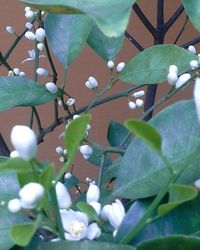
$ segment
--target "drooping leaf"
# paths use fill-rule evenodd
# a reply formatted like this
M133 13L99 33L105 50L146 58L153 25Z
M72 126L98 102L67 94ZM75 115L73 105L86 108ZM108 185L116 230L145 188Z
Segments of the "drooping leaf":
M181 166L194 151L195 155L190 160L187 168L176 181L180 183L190 184L200 177L199 158L199 154L195 152L198 148L199 144L198 139L200 135L200 129L193 100L188 100L186 101L180 101L168 107L155 116L150 122L153 127L157 129L162 136L162 147L163 153L168 159L173 166L174 169L178 170ZM159 157L143 142L139 138L135 138L128 147L121 161L117 177L114 195L122 197L135 199L147 197L157 194L162 187L170 179L170 173Z
M19 106L35 106L43 104L53 100L58 96L56 94L52 94L46 89L44 85L39 84L25 77L5 77L1 76L0 79L0 111L8 110L8 109Z
M146 49L133 58L131 61L129 61L125 68L122 72L120 78L122 81L132 83L137 85L144 84L150 84L161 83L168 79L167 78L168 70L170 65L174 64L179 68L179 73L183 73L184 71L188 69L189 62L194 59L198 60L197 56L194 55L186 50L175 45L157 45Z
M85 202L78 202L76 205L79 210L84 213L87 214L87 215L89 219L89 221L97 221L98 223L99 219L99 218L94 208L90 205Z
M78 249L85 250L103 250L101 249L108 250L136 250L134 247L125 245L116 245L111 243L96 241L79 241L75 242L69 241L61 241L59 242L45 243L41 245L38 249L39 250L65 250L63 249L72 250Z
M157 212L159 216L161 216L167 213L172 210L178 206L195 198L198 194L198 193L197 189L187 185L177 184L171 184L169 188L169 199L168 203L160 205Z
M125 124L128 129L133 133L140 138L148 145L159 154L163 153L162 152L161 145L162 147L162 140L160 135L156 129L146 122L132 119L125 121Z
M111 60L115 61L115 57L120 50L122 46L124 37L124 35L118 36L120 37L112 38L108 37L104 35L100 29L94 24L90 32L88 37L87 42L92 49L103 59L107 62L107 61Z
M91 18L90 18L85 15L63 15L49 14L45 20L45 28L47 36L47 39L52 50L61 63L66 67L73 62L73 61L79 54L83 48L85 44L92 26L92 22Z
M200 32L200 25L199 21L200 17L200 6L198 1L194 0L183 0L183 5L187 14L188 15L190 20L196 29Z
M46 10L53 13L74 14L85 14L91 17L102 31L106 35L110 37L116 37L122 35L124 32L128 23L129 16L131 9L132 5L137 1L135 0L123 0L118 1L112 0L109 1L105 0L99 0L95 2L95 4L93 0L85 0L84 2L81 0L74 1L66 0L23 0L23 2L30 6L32 6L42 10Z
M178 236L174 235L176 236L165 237L152 240L146 241L137 246L137 249L140 250L150 250L148 249L155 250L170 250L174 249L179 250L196 250L200 249L200 238L196 237L182 235Z

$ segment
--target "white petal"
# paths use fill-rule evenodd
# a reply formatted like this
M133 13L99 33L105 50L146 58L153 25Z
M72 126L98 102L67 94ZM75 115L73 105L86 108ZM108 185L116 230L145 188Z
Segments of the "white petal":
M87 233L86 235L87 239L92 240L99 238L101 234L101 230L98 226L97 223L93 223L89 225L87 229Z
M56 187L56 193L57 197L58 205L60 209L66 209L70 207L72 203L71 198L66 187L65 186L65 185L60 182L57 182Z
M89 205L91 205L93 207L99 217L101 213L101 204L98 202L93 201L95 202L90 202Z
M69 233L65 233L64 235L66 240L73 241L78 241L82 239L82 235L78 237L74 237L70 234Z
M89 186L86 196L86 199L87 203L95 202L99 202L98 201L100 197L100 190L98 186L91 183Z
M185 73L180 76L179 77L176 83L176 88L179 88L180 87L188 81L191 77L192 76L188 73Z
M200 78L196 78L194 87L194 91L193 95L194 93L194 98L196 109L199 122L200 122Z

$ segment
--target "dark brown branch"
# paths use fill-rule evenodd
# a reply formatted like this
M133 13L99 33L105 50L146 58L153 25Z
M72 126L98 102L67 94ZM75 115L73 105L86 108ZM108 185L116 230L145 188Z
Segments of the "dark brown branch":
M182 6L182 3L174 13L165 24L166 31L169 30L169 29L176 21L183 12L184 10L183 4Z
M183 33L185 29L187 23L189 19L187 15L186 18L180 31L176 37L175 42L174 40L174 44L176 44Z
M143 51L145 49L139 44L141 43L139 43L132 37L128 31L125 31L125 35L128 39L139 51Z
M8 157L10 154L10 150L9 150L7 145L4 140L4 139L0 133L0 156L4 156Z
M180 46L186 49L188 46L193 45L194 45L200 42L200 37L197 37L193 39L184 44L183 44Z

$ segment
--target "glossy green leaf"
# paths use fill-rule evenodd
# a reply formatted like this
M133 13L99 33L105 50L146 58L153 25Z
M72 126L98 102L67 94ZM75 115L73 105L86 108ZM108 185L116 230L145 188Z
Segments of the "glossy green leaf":
M65 136L64 140L65 146L68 152L67 156L68 156L67 164L69 165L73 159L78 147L81 143L84 137L85 137L86 131L87 126L91 119L91 116L89 115L82 115L82 116L78 118L71 121L69 125L65 131Z
M31 241L30 242L26 247L21 247L16 245L9 250L34 250L38 249L38 246L43 243L44 243L44 240L41 239L39 235L35 234Z
M8 110L8 109L19 106L34 106L43 104L53 100L58 96L56 94L52 94L46 89L44 85L39 84L34 81L31 80L24 77L2 77L4 76L0 77L0 111Z
M118 157L109 167L107 167L103 173L103 179L102 177L103 182L106 182L112 179L117 177L117 173L119 169L121 158L122 157Z
M100 29L94 24L89 34L89 36L87 42L92 49L101 57L107 62L107 61L112 60L114 61L116 56L120 50L122 46L124 38L124 35L118 36L120 37L112 38L108 37L104 35Z
M183 235L179 236L176 235L176 236L165 237L152 240L146 241L137 246L137 250L150 250L148 249L155 250L173 250L171 249L178 250L199 250L200 248L200 238L196 237L187 236Z
M131 242L132 246L138 244L146 240L172 235L179 234L191 235L199 232L200 224L199 216L200 202L200 195L197 198L181 205L167 214L161 217L146 225L143 230L141 230ZM133 203L132 207L128 211L119 229L118 233L116 237L116 242L118 242L134 228L144 215L149 206L154 199L145 199L143 200L139 200ZM156 212L151 218L156 217Z
M198 60L197 56L194 55L186 50L175 45L157 45L146 49L133 58L131 61L129 61L121 75L120 79L125 82L129 82L137 85L144 84L150 84L161 83L168 79L167 78L168 70L170 65L174 64L179 68L179 73L183 73L184 71L188 69L189 62L194 59Z
M92 206L85 202L78 202L76 205L79 210L84 213L87 214L87 215L89 219L89 221L97 221L98 223L99 219L99 218L95 210Z
M85 15L63 15L49 14L45 20L45 28L47 37L50 47L56 56L62 64L66 67L73 62L73 61L79 54L83 48L87 40L90 31L92 26L92 22L91 18L90 18Z
M124 145L125 142L126 146L131 140L131 137L126 143L126 140L130 134L130 133L126 127L122 124L115 121L111 120L109 126L108 125L107 137L109 144L113 147L120 147Z
M122 158L117 177L114 195L122 197L135 199L147 197L157 194L158 192L166 183L170 177L170 173L157 154L153 151L139 138L135 138L128 147L123 157ZM163 153L168 159L173 166L174 169L178 170L191 154L197 150L199 145L200 129L193 100L188 100L186 101L180 101L168 107L155 116L150 123L162 136L162 149ZM190 184L200 177L200 173L199 162L200 154L196 153L190 160L187 168L176 181L180 183Z
M138 137L140 138L148 145L159 154L162 154L162 150L161 148L162 144L162 140L160 135L156 129L146 122L132 119L125 121L125 124L128 129Z
M16 173L22 173L24 172L29 173L27 172L32 171L32 167L29 161L27 161L21 158L8 158L8 160L4 162L0 163L0 171L14 171Z
M199 24L200 16L200 6L198 1L196 0L182 0L183 4L184 7L187 14L188 15L190 20L196 29L200 32L200 22Z
M92 18L100 29L101 29L104 34L110 37L115 37L119 36L123 34L127 26L129 17L131 10L132 5L137 1L135 0L123 0L118 1L112 0L109 1L105 0L99 0L95 2L95 5L93 0L84 0L86 1L79 0L75 1L67 0L23 0L27 5L35 7L42 10L46 10L53 13L74 14L84 13Z
M198 194L198 193L197 189L187 185L177 184L171 184L169 188L169 199L168 203L160 205L157 212L159 216L161 216L167 213L172 210L178 206L195 198Z
M108 250L136 250L134 247L125 245L116 245L111 243L96 241L79 241L75 242L69 241L61 241L59 242L45 243L41 245L38 249L39 250L66 250L64 249L71 250L79 249L84 250L103 250L101 249Z

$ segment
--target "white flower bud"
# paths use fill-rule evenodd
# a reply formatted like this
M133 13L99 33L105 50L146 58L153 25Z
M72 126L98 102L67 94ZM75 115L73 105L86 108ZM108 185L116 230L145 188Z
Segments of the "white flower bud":
M182 74L181 77L180 75L176 83L176 88L179 88L180 87L188 81L191 77L192 76L188 73L184 73L186 74Z
M85 85L88 89L92 89L93 88L90 82L88 80L87 82L86 80Z
M199 179L194 182L194 187L200 190L200 179Z
M65 160L65 159L62 155L59 159L60 162L64 162Z
M196 60L191 60L190 62L190 66L192 70L198 69L199 66L199 62Z
M38 50L42 51L43 49L44 51L44 44L42 43L38 43L37 46Z
M145 91L144 90L140 90L140 91L135 92L131 95L134 96L136 98L141 97L145 95Z
M191 44L188 48L188 51L192 53L192 54L196 54L197 53L196 48L192 45Z
M13 199L8 202L8 210L12 213L16 213L20 211L21 209L21 204L20 200L16 198L17 199Z
M65 172L64 179L66 180L70 179L72 176L73 175L69 172L67 172L66 174Z
M42 42L44 41L46 34L45 30L43 28L39 28L36 30L35 37L36 35L36 40L41 43Z
M35 13L31 10L29 10L25 12L25 17L28 19L33 19L35 17Z
M28 183L19 191L19 195L22 207L23 208L27 209L31 209L35 208L40 200L41 200L45 193L45 190L43 186L39 183Z
M51 93L54 94L56 94L58 90L57 85L56 87L55 83L51 82L49 82L45 84L46 89Z
M26 28L30 30L31 28L32 30L33 24L31 22L27 22L25 25Z
M71 205L72 203L71 198L66 187L65 187L63 183L59 182L58 181L56 185L55 189L56 187L56 192L58 204L59 209L68 209Z
M20 70L19 76L24 77L26 75L25 72L21 71Z
M175 65L170 65L169 68L169 73L173 72L177 74L178 74L178 67Z
M168 73L167 78L168 83L173 86L174 85L175 85L178 79L178 76L176 72L174 71L172 71Z
M63 150L64 151L62 147L61 146L57 146L59 147L56 147L56 153L61 154L63 154Z
M73 106L75 104L76 100L73 98L69 98L67 102L68 107L69 106Z
M67 149L64 149L63 152L64 155L66 156L68 152L67 153Z
M124 62L120 62L117 66L116 70L118 71L116 72L120 72L119 73L123 71L125 67L125 63Z
M81 154L88 156L89 156L93 153L93 149L88 145L82 145L81 147L80 145L80 150Z
M98 201L100 197L100 190L98 186L94 184L90 183L89 187L86 194L86 199L87 203L95 202L99 202Z
M34 33L30 31L28 31L25 33L25 37L30 40L34 41L36 38Z
M93 207L96 212L98 216L100 216L101 210L101 204L99 202L93 201L94 202L90 202L89 205Z
M84 154L82 155L85 160L88 160L90 157L90 155L86 155Z
M136 105L139 109L140 108L144 105L144 101L141 99L137 99L136 101Z
M32 9L30 8L32 7L26 6L24 10L26 11L24 12L30 11Z
M130 101L129 100L128 105L129 109L134 110L136 108L136 104L134 102Z
M109 69L113 69L114 67L114 62L113 61L109 61L107 62L107 66Z
M48 71L46 69L42 68L37 68L36 73L40 76L44 76L44 77L48 76Z
M80 117L80 115L74 115L73 117L73 121L74 120ZM68 125L67 124L67 126L68 126Z
M96 88L98 85L98 83L96 79L92 76L91 75L88 79L88 80L90 84L91 88Z
M14 73L11 69L8 73L8 76L14 76Z
M15 34L15 31L13 27L11 26L7 26L6 29L7 32L11 34Z
M13 158L20 157L19 153L15 150L10 153L10 158Z
M18 76L20 72L19 68L14 68L13 71L16 76Z
M97 223L93 223L89 225L87 229L86 238L89 240L93 240L99 238L101 234L101 230L98 226Z
M91 129L91 125L89 124L87 124L87 128L86 129L87 131Z
M18 125L13 127L11 134L11 141L15 149L18 153L20 157L24 158L26 160L30 160L36 156L37 150L37 141L36 136L33 130L26 126Z
M197 114L199 122L200 122L200 78L197 77L195 81L194 88L194 93L193 91L195 105L196 107Z

